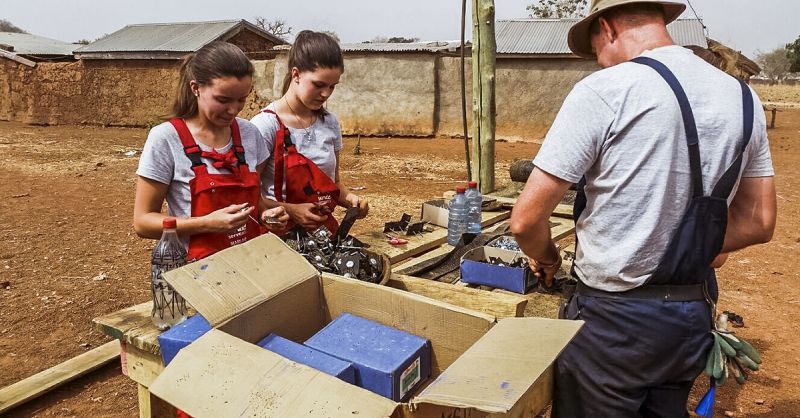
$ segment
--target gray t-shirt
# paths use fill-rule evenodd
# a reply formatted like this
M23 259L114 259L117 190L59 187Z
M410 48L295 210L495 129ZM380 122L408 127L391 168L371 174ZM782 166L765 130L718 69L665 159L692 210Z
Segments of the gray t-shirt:
M333 180L335 180L336 164L336 153L343 148L341 129L340 125L335 115L329 112L323 120L317 118L309 129L289 128L290 133L298 152L315 163L319 168ZM262 111L250 120L256 126L266 141L266 146L272 155L275 144L275 137L279 126L275 115ZM262 174L262 195L274 199L274 158L270 157ZM266 107L274 111L274 102ZM284 181L284 198L285 196L285 179Z
M624 291L641 285L648 279L661 259L671 238L689 204L691 185L685 130L677 100L666 82L650 67L628 62L596 72L578 83L567 97L533 163L542 170L562 179L576 183L586 174L587 206L577 223L578 246L575 265L578 276L589 286L610 291ZM664 63L676 76L687 94L697 123L704 187L707 195L734 160L743 135L743 118L741 89L737 81L694 55L690 50L675 45L648 51L642 54ZM754 93L755 120L752 138L744 153L741 176L746 177L774 176L767 139L765 118L760 101Z
M190 161L186 155L177 132L171 123L165 122L152 128L145 143L136 173L139 176L168 185L167 198L169 216L181 218L191 217L191 195L189 185L189 181L195 177ZM257 166L265 161L270 156L260 133L253 124L246 120L237 118L242 144L245 150L245 158L250 170L255 171ZM202 158L208 168L209 174L230 173L230 170L224 169L219 170L213 167L210 160ZM217 152L226 153L232 146L232 139L225 147L216 149ZM213 148L198 141L201 150L209 151Z

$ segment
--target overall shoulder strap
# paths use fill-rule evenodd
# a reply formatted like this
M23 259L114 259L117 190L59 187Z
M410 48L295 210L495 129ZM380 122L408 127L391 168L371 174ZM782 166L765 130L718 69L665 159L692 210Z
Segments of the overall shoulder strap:
M244 148L242 144L240 130L238 122L235 117L230 126L234 153L240 166L246 166L245 152Z
M699 144L699 138L693 113L688 99L683 88L677 79L668 67L662 63L652 58L640 56L632 60L632 62L648 66L655 70L667 83L675 95L680 107L686 135L689 154L690 170L694 197L699 197L704 195L702 174L700 161Z
M169 121L177 131L186 155L192 163L192 168L201 166L205 168L205 164L201 161L201 149L194 139L185 122L182 118L174 118Z
M291 139L291 135L288 129L283 123L277 113L269 109L264 109L263 113L269 113L274 115L279 126L276 132L275 145L273 149L274 163L274 191L275 199L279 202L283 202L283 185L285 169L284 156L284 148L288 148L293 146Z
M732 164L726 171L715 186L712 192L712 196L723 198L728 198L739 176L744 152L751 139L754 122L754 105L752 93L748 85L742 81L737 79L740 84L742 92L743 126L743 136L736 160Z

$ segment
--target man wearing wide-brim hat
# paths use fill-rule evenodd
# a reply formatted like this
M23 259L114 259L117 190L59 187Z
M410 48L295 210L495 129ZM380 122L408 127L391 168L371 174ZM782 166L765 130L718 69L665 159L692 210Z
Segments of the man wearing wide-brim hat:
M722 266L728 253L772 239L776 214L774 175L760 100L749 87L696 57L690 50L674 45L666 26L683 12L685 5L676 1L593 0L589 15L571 28L568 43L575 55L596 60L603 69L578 82L565 100L534 161L535 167L513 210L511 228L538 278L550 286L561 259L551 238L548 218L572 183L580 183L575 201L576 251L572 274L577 286L562 308L561 317L586 321L582 329L557 360L553 417L686 417L688 393L705 365L712 340L713 301L718 296L714 267Z

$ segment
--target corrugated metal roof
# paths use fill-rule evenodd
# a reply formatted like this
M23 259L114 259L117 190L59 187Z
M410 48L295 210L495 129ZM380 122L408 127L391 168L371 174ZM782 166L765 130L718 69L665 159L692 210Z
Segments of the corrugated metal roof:
M77 48L79 45L30 34L4 32L0 32L0 44L6 44L14 47L13 53L19 55L44 56L71 56L73 50Z
M497 54L537 54L550 55L571 54L567 42L567 37L570 27L579 19L522 19L518 20L502 20L497 22L496 31ZM707 43L701 22L696 19L680 19L670 23L667 27L676 44L683 46L692 45L707 47Z
M705 48L709 47L702 23L699 19L679 19L666 26L675 43L682 46L695 45Z
M457 51L460 46L460 41L434 41L430 42L396 43L352 43L342 44L341 47L344 52L436 52Z
M205 45L218 39L230 31L241 25L249 26L280 43L285 42L278 38L266 33L244 20L232 20L228 21L166 23L144 24L129 25L90 44L76 50L76 54L85 53L139 52L174 52L187 53L196 51Z

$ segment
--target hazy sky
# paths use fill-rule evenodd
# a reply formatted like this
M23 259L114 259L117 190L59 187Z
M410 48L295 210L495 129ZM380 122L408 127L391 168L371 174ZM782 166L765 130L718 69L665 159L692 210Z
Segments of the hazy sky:
M70 42L85 39L92 40L130 24L140 23L243 19L251 20L256 16L284 19L296 32L302 29L329 30L335 31L343 42L361 42L377 36L394 36L417 37L423 40L454 40L460 38L460 0L353 0L225 1L195 0L191 1L159 0L2 0L0 19L6 19L31 33ZM792 41L800 35L800 0L691 0L694 7L707 26L710 36L751 56L758 51L767 51ZM525 6L535 0L495 0L497 19L527 17ZM684 17L694 16L690 10Z

